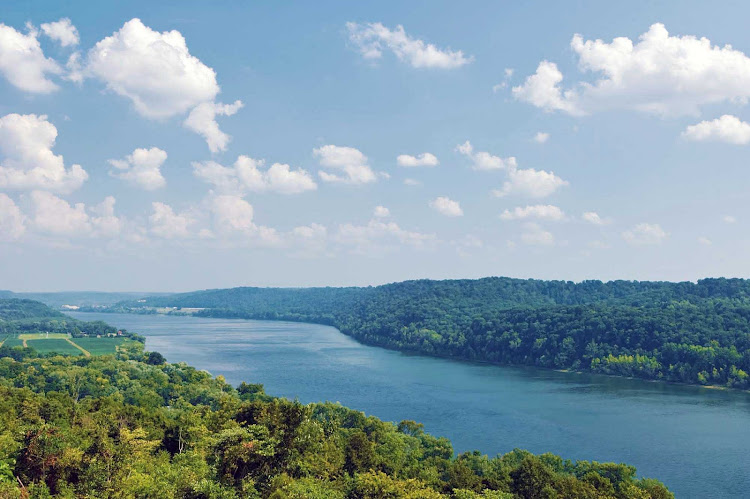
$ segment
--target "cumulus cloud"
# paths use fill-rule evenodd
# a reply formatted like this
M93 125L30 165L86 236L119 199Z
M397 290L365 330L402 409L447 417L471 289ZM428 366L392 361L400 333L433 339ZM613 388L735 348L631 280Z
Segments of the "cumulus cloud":
M429 206L434 210L443 215L451 217L458 217L464 214L459 202L452 200L447 197L437 197L437 198L429 202Z
M233 115L244 106L240 99L231 104L223 104L211 102L206 102L198 105L191 111L184 123L187 128L203 136L206 140L210 151L214 153L226 150L230 137L225 133L220 130L218 124L215 119L217 115L222 116L229 116Z
M565 214L559 207L551 205L529 205L524 207L517 207L512 210L505 210L500 216L501 219L506 220L517 220L536 219L552 221L560 221L565 219Z
M737 220L736 217L735 217L731 215L726 215L722 217L722 221L725 223L730 224L736 223Z
M59 75L64 71L53 59L45 57L38 40L38 32L30 26L28 34L24 34L9 26L0 23L0 73L14 86L23 91L32 93L47 94L57 90L58 86L49 79L49 75Z
M599 40L585 40L577 33L569 44L578 57L578 66L581 72L588 72L600 77L592 83L581 81L571 89L563 90L561 86L563 75L554 63L545 60L540 63L535 74L528 77L524 84L513 88L513 94L516 98L548 111L560 111L575 115L586 114L611 109L627 109L667 116L698 114L702 106L729 101L746 102L750 96L750 57L728 45L721 47L711 44L710 40L693 36L671 36L663 24L655 23L635 43L627 37L617 37L609 43Z
M521 235L521 241L525 244L530 245L547 246L554 245L555 239L552 233L544 229L539 225L532 222L524 224L524 230Z
M313 150L313 155L319 158L319 162L322 167L329 170L334 170L341 173L332 173L321 170L318 173L322 180L329 182L345 183L354 185L370 183L376 181L376 175L368 164L368 159L362 152L355 148L342 146L330 145L325 145Z
M190 227L195 223L195 219L188 213L176 213L171 206L161 202L152 202L153 213L149 216L150 232L155 236L166 239L177 239L190 237Z
M595 212L584 212L581 218L585 221L591 224L596 225L602 226L603 225L607 225L611 223L611 219L607 218L603 218Z
M545 143L549 140L550 134L545 132L537 132L533 138L534 142L541 144Z
M120 234L123 224L123 220L115 215L114 208L116 201L113 196L107 196L102 202L87 209L84 203L71 204L65 200L51 193L43 191L31 191L30 196L33 211L33 215L30 220L30 226L38 232L50 235L65 237L100 237L113 238Z
M738 145L744 145L750 143L750 124L742 121L737 117L730 115L724 115L719 118L709 121L703 121L697 124L688 126L682 134L684 138L694 141L710 141L723 142Z
M121 219L114 214L114 207L117 200L112 196L107 196L102 203L94 206L88 210L92 213L90 220L94 235L109 237L113 237L120 233L122 225Z
M26 229L25 224L25 217L19 208L11 198L4 193L0 193L0 241L10 241L18 239L24 234Z
M383 206L376 206L373 211L373 216L377 218L384 218L390 216L390 213L389 209Z
M562 111L574 115L579 115L583 112L574 104L575 96L573 91L563 92L559 85L564 78L556 64L545 60L540 63L535 73L527 78L522 86L513 87L512 92L516 99L521 100L548 111Z
M531 168L527 169L519 169L514 167L509 169L508 174L508 179L503 185L501 189L493 190L493 194L498 197L504 197L510 195L516 195L525 196L533 198L543 198L552 194L562 187L570 184L551 172Z
M403 229L396 222L384 222L380 220L372 219L367 225L341 224L333 238L336 242L346 247L350 247L355 253L370 254L378 255L384 252L396 249L403 245L415 248L422 248L430 242L435 240L434 234L427 234Z
M636 225L632 228L622 233L623 239L629 244L638 246L643 245L656 245L660 244L668 237L668 233L664 231L659 224L641 223Z
M33 216L32 220L34 227L38 230L49 234L70 236L77 235L84 235L90 232L92 228L84 203L77 203L73 205L49 192L41 191L32 191L30 195L33 206Z
M349 40L353 43L364 58L369 60L380 59L384 50L389 50L395 54L398 59L416 68L454 69L466 65L472 61L472 57L466 57L462 51L442 50L419 39L413 38L406 34L403 26L399 25L392 30L380 23L370 23L360 24L349 21L346 25L349 35Z
M0 188L21 190L30 189L38 189L62 192L70 192L80 187L89 175L76 163L66 170L62 155L55 155L52 150L57 136L57 128L43 115L28 115L10 114L0 118Z
M243 242L264 246L280 246L283 242L283 238L275 229L254 224L254 210L251 204L238 195L220 195L210 198L209 205L213 218L213 226L217 233L226 237L239 236Z
M405 154L397 156L397 165L404 167L428 167L437 166L439 162L437 157L430 153L426 152L415 156Z
M189 53L185 39L179 31L173 30L160 33L146 26L139 19L135 18L124 24L120 30L101 40L88 53L87 72L103 81L114 92L131 100L139 114L152 119L161 119L184 113L202 103L213 102L219 90L214 70Z
M698 240L698 243L704 246L710 246L713 244L711 240L705 237L698 237L697 242Z
M308 172L302 169L292 169L288 164L275 163L268 169L263 170L264 161L251 158L247 156L239 156L233 166L227 167L213 161L197 162L192 163L195 176L212 185L221 193L237 194L249 191L254 192L274 192L284 194L296 194L317 189L317 185Z
M487 152L474 152L474 149L471 143L467 140L464 144L457 145L455 150L461 154L471 159L473 163L473 169L478 170L499 170L509 168L513 168L517 166L517 162L515 157L509 157L504 159L500 157L492 155Z
M59 20L54 22L41 24L42 33L51 39L57 41L63 47L73 46L79 44L79 35L76 27L74 26L69 18L62 18Z
M404 185L411 186L417 186L422 185L422 182L416 179L410 178L405 178L403 181Z
M455 150L473 161L473 170L506 170L509 179L503 184L501 189L492 190L494 194L499 197L513 194L537 198L543 198L553 193L561 187L568 185L568 182L555 175L554 172L548 172L543 170L527 169L519 169L516 158L512 157L504 159L486 152L475 152L471 143L467 140L464 144L458 145Z
M109 160L109 163L116 169L110 172L111 175L125 180L134 184L146 190L153 190L166 186L166 181L162 175L160 168L167 158L167 153L157 147L153 147L149 149L141 148L136 149L123 160Z

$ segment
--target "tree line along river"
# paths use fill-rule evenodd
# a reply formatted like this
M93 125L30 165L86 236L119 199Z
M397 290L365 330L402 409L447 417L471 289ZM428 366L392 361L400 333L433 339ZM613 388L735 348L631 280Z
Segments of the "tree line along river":
M171 362L183 362L224 377L235 386L243 381L265 384L267 393L305 402L334 401L390 421L410 419L423 423L427 432L451 439L456 453L476 449L491 456L518 447L536 453L551 452L570 459L624 462L637 467L639 475L661 479L678 497L701 498L748 497L750 482L750 393L531 368L506 367L417 356L362 345L331 327L298 323L199 318L184 316L70 313L81 320L101 320L146 336L146 349L160 352Z

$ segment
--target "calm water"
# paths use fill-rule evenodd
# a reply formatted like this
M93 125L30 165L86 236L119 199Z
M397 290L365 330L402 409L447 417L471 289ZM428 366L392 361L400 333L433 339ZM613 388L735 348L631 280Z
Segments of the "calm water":
M571 459L626 462L636 466L640 475L662 479L678 497L705 498L750 497L750 394L592 375L583 375L528 368L510 368L406 355L357 343L331 327L295 323L113 314L72 313L83 320L101 320L147 336L147 349L161 352L171 362L183 361L217 375L222 374L235 386L241 381L264 383L268 394L298 399L303 402L333 400L389 421L411 419L424 423L428 432L450 438L457 452L476 449L494 456L520 446L535 453L552 452Z

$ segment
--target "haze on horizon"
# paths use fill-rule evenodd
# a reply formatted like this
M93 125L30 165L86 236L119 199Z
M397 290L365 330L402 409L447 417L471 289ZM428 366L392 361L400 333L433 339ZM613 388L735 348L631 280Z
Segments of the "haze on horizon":
M461 5L449 2L272 4L117 3L6 1L0 14L0 288L14 290L182 291L239 286L313 286L374 285L417 278L473 278L489 276L574 280L595 279L680 280L750 276L747 151L750 146L750 35L745 28L749 5L733 1L720 8L703 2L598 4L507 5L490 2Z

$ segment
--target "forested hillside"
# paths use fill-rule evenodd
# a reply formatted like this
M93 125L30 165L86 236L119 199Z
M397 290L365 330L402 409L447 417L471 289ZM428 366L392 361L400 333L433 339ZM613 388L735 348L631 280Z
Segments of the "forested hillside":
M199 315L211 316L306 321L329 324L366 343L425 354L473 360L577 370L690 383L750 388L750 281L739 279L704 279L697 283L685 282L585 281L581 283L500 278L489 278L477 280L413 281L366 288L319 288L297 289L245 288L206 291L150 298L144 303L123 303L111 310L139 311L145 306L206 307Z
M538 456L519 450L492 459L474 452L454 457L450 441L425 434L417 422L387 423L335 404L303 404L265 396L262 386L242 383L236 390L222 380L182 364L166 364L159 354L146 354L136 347L120 351L116 357L39 357L29 349L0 347L0 498L34 497L261 498L335 499L340 498L559 498L669 498L673 495L656 480L637 479L635 468L622 464L567 461L550 454Z
M42 333L67 334L74 338L84 336L103 336L116 334L118 329L101 321L86 322L78 320L54 310L40 302L26 299L0 299L0 343L20 334L31 333ZM143 341L137 334L120 331L122 335L134 340Z

